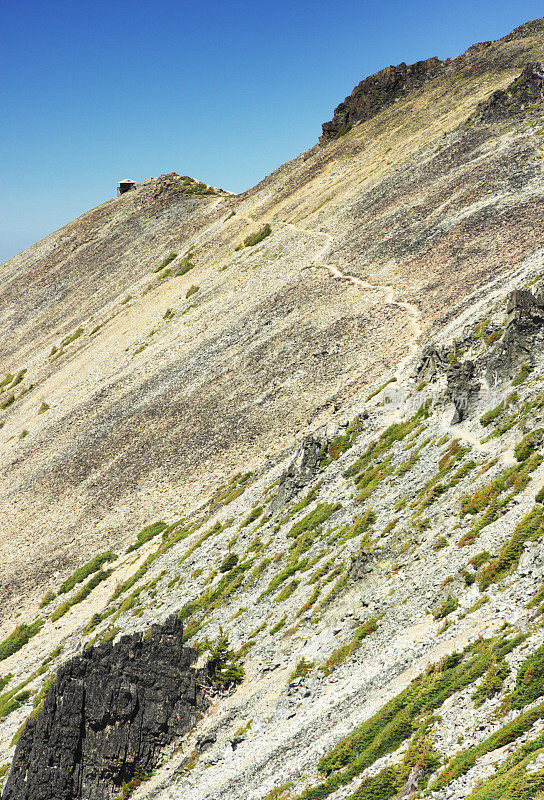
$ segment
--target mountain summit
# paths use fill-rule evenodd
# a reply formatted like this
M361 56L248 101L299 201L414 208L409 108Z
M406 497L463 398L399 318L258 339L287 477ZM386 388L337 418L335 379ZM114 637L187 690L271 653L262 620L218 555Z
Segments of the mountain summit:
M544 367L544 172L544 20L534 20L497 41L474 45L457 58L388 67L362 81L336 110L317 144L238 196L176 173L149 179L85 214L1 266L0 277L0 459L2 640L0 644L0 766L6 800L109 800L114 797L248 800L398 800L426 795L439 800L536 799L544 789L543 701Z

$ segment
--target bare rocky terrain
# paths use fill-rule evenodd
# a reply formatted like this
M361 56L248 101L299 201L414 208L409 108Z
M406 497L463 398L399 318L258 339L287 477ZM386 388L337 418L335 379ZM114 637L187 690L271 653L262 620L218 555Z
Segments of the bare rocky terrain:
M536 19L497 41L476 45L455 59L388 68L361 82L324 126L321 142L238 196L173 173L152 179L84 215L0 267L0 476L1 531L0 764L8 798L48 800L56 795L26 793L7 773L16 745L19 782L31 734L20 734L30 713L49 731L56 700L54 676L72 656L106 652L99 647L179 614L185 642L200 654L198 670L225 644L225 665L199 688L206 698L188 733L162 737L163 749L117 764L102 797L280 800L431 798L442 800L536 799L544 789L543 504L544 169L544 22ZM67 790L62 800L96 797L91 779ZM77 775L89 774L80 752Z

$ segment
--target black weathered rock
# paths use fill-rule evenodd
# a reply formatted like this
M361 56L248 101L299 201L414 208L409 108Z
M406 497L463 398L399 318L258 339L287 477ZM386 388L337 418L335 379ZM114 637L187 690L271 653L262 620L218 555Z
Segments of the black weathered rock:
M4 800L106 800L140 770L149 771L160 762L162 749L191 729L197 721L199 704L203 704L197 690L196 672L193 665L197 658L196 651L182 645L182 624L175 614L162 625L154 625L145 637L141 634L125 636L117 643L91 647L62 666L46 697L44 707L37 717L29 720L17 746L11 770L2 796Z
M322 125L323 133L320 140L325 141L333 139L357 122L370 119L382 110L413 90L418 88L441 72L446 63L435 57L409 65L403 63L385 68L361 81L352 92L335 110L333 120Z

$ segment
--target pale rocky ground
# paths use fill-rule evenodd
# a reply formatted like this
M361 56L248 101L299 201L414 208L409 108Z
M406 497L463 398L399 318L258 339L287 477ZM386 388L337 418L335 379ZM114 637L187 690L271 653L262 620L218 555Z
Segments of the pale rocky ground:
M26 679L60 645L64 650L26 688L36 692L58 665L95 637L143 629L194 600L220 579L212 575L228 552L269 562L253 581L249 577L213 611L193 641L227 630L235 649L256 640L243 657L247 677L231 695L215 697L198 727L132 797L204 800L258 800L289 781L293 798L318 780L317 760L430 665L483 636L495 636L505 622L530 636L506 658L513 668L501 693L475 709L471 685L445 702L434 730L435 748L445 758L484 739L520 712L496 715L523 659L543 643L542 628L526 605L544 579L541 539L527 544L516 570L484 592L489 601L462 617L484 593L460 576L471 557L486 549L494 557L532 505L544 478L544 464L471 546L457 546L475 519L459 516L461 497L517 463L513 447L544 418L540 409L499 437L482 442L489 430L478 419L512 391L509 379L483 385L466 419L455 425L443 378L421 388L414 374L426 343L445 344L471 336L481 373L492 350L473 334L479 321L503 325L507 294L544 276L542 236L544 190L542 115L531 110L513 120L464 124L481 100L510 83L527 62L543 58L542 29L531 28L453 62L450 70L337 141L310 149L242 195L185 195L176 177L151 181L87 214L3 265L0 270L1 375L28 369L14 393L34 387L1 412L0 457L2 636L7 636L17 622L45 619L44 627L19 652L0 662L0 675L14 674L7 689ZM405 474L390 474L362 505L344 471L388 425L408 420L429 397L434 405L421 430L394 445L392 463L396 470L420 446L422 455ZM323 469L267 521L277 481L309 432L329 442L360 414L367 414L353 447ZM260 595L287 561L291 526L322 502L341 503L303 557L324 559L294 575L301 582L287 599ZM310 575L330 558L342 576L361 547L361 537L326 544L331 535L370 507L376 515L366 548L373 554L368 572L347 582L323 609L318 606L338 578L325 583L313 608L296 616L314 590ZM497 458L484 475L470 474L428 507L429 527L419 528L408 502L437 470L438 460L455 438L469 449L459 466L473 459L479 470ZM120 554L108 578L55 622L50 615L83 585L38 609L41 599L87 559L109 548ZM138 582L114 599L111 594L162 546L160 535L133 553L122 554L144 524L179 520L202 523L155 559ZM508 750L484 755L468 773L431 795L439 800L463 800L505 760ZM349 641L357 624L379 615L378 629L329 676L319 669L338 646ZM14 736L32 708L32 698L0 725L0 766L11 761ZM532 351L536 368L518 388L517 408L543 390L544 370L540 338ZM213 507L209 498L236 473L252 470L244 492L230 503ZM183 276L160 279L154 270L171 250L179 254L169 267L174 269L192 246L195 266ZM406 744L329 797L338 800L351 794L365 777L402 758ZM446 627L430 613L451 593L460 600ZM273 233L255 247L233 248L268 222ZM289 677L302 656L315 664L308 677L292 686ZM81 326L85 331L54 360L50 349ZM287 520L282 517L316 485L316 500ZM219 520L224 527L190 552L200 536ZM84 631L92 615L112 610L90 633ZM265 505L263 517L243 526L252 508ZM369 394L393 376L398 380L369 400ZM216 739L206 750L198 745L208 733ZM249 549L257 534L264 546L260 552ZM285 616L285 626L274 635L269 631ZM441 550L432 546L441 535L448 541ZM198 753L187 773L185 758Z

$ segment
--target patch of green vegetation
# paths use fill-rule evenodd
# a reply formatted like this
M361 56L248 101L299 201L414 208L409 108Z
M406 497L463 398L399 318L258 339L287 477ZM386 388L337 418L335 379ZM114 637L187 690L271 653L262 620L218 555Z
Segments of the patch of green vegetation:
M70 608L86 599L91 592L103 581L107 579L111 574L112 570L104 570L100 569L74 596L57 607L51 615L51 621L56 621L64 615Z
M289 578L290 578L298 571L304 568L308 563L308 559L305 558L301 560L293 559L289 561L283 570L282 570L273 577L269 583L268 587L261 593L259 599L261 599L275 591L279 586Z
M51 590L49 590L43 598L39 605L39 608L43 608L51 602L57 597L56 593Z
M526 461L541 444L544 431L544 428L536 428L525 435L521 441L515 446L514 453L518 462Z
M292 681L299 678L304 678L308 676L314 667L315 663L311 661L307 661L303 656L297 663L295 668L290 675L288 679L288 683Z
M28 435L29 431L27 429L23 429L19 435L19 436L20 439L24 438Z
M229 571L237 565L239 559L238 555L234 553L229 553L224 559L221 564L219 568L219 572L224 573Z
M44 623L44 619L37 619L28 625L25 623L18 625L7 638L0 642L0 661L19 651L31 638L39 632Z
M531 473L538 468L544 459L541 454L532 453L524 460L510 467L494 480L475 491L472 495L463 497L461 505L460 516L462 517L468 514L474 515L483 511L485 512L468 533L463 536L459 542L459 546L464 546L473 543L479 535L482 529L500 517L504 508L513 497L525 489L531 479ZM507 492L505 496L500 496Z
M16 386L20 384L24 378L27 372L27 371L26 367L18 372L15 378L14 378L10 388L12 389ZM82 334L75 332L78 334L74 337L77 338L77 335L81 335ZM83 329L77 329L80 330L83 332Z
M288 782L270 791L262 800L288 800L289 791L293 785L292 782Z
M475 708L480 707L486 700L491 698L500 693L504 684L505 679L511 671L510 667L506 661L503 660L498 662L494 661L490 664L484 679L476 690L471 696L474 701Z
M271 227L268 223L265 226L255 233L250 235L244 239L242 244L237 246L235 250L240 250L244 247L249 247L254 246L264 240L267 236L271 235L272 231Z
M511 708L520 709L542 696L544 693L544 646L541 646L528 657L521 665L517 674L515 687L509 699L509 705Z
M287 599L295 592L299 585L301 581L294 579L287 584L283 588L274 599L275 602L282 602Z
M157 267L153 269L153 273L157 273L164 269L176 258L178 254L172 250L160 263Z
M234 568L222 576L216 585L209 588L198 598L184 605L178 615L180 619L185 620L197 614L201 614L200 618L192 620L186 627L184 633L184 641L188 641L202 626L206 617L216 608L220 606L241 586L245 579L245 573L254 564L254 559L238 563Z
M280 631L285 625L287 621L287 617L284 616L277 624L270 629L270 635L274 635Z
M91 330L91 331L89 335L92 336L96 334L104 325L106 323L101 323L97 325Z
M191 249L190 249L181 260L177 268L174 272L175 276L183 276L189 271L194 268L193 259L194 255Z
M84 581L90 575L99 570L104 564L109 563L117 559L117 555L110 551L108 551L98 555L92 559L83 566L74 572L61 586L59 590L59 594L69 592L79 583ZM55 595L54 596L50 599L54 599Z
M362 416L357 416L351 423L344 434L335 436L330 442L325 442L322 447L318 455L319 463L323 467L337 459L351 448L356 439L364 429Z
M124 305L128 303L129 303L132 298L132 295L128 294L121 302L121 304Z
M476 601L476 602L460 615L459 619L463 619L470 614L478 610L482 607L487 603L488 603L490 599L487 595L483 595L483 596Z
M158 521L148 526L147 526L139 532L134 543L127 548L126 553L132 552L138 549L153 538L167 529L168 525L162 521Z
M512 380L511 385L516 387L522 384L529 376L534 369L534 368L531 364L527 362L523 362L521 366L520 370L516 377Z
M252 472L243 473L239 472L232 477L227 484L223 486L215 492L211 499L210 503L212 510L219 504L225 505L229 504L244 492L253 474Z
M521 643L523 636L514 639L480 640L470 645L461 653L452 653L412 681L405 689L339 743L318 762L318 770L328 776L324 782L308 789L298 796L297 800L323 800L342 786L346 786L379 758L386 754L394 751L420 727L422 719L441 707L445 700L468 686L484 674L493 660L499 660Z
M228 688L238 684L243 680L245 673L243 666L230 645L228 635L220 628L220 633L217 639L213 642L206 640L204 644L204 650L210 653L207 663L208 672L213 684L221 688Z
M14 375L10 373L7 373L5 377L0 382L0 390L2 390L6 387L10 385L14 378Z
M303 605L296 613L295 618L302 616L313 606L318 599L321 592L321 587L317 586L311 594L308 599Z
M402 440L407 436L425 419L429 416L430 401L425 402L411 419L401 423L395 423L387 428L378 438L373 440L368 446L365 451L343 474L345 478L350 478L358 475L358 473L365 472L371 463L379 458L397 442ZM359 478L355 478L356 483Z
M335 139L337 139L341 138L347 134L349 133L352 128L352 127L349 123L345 122L340 127L335 135Z
M364 639L369 635L377 630L379 618L374 616L361 625L357 627L351 640L347 643L334 650L321 668L323 672L327 675L331 674L335 669L360 648Z
M444 536L440 536L433 542L432 547L435 552L436 552L443 548L448 546L448 541Z
M60 348L61 350L65 347L72 343L80 337L84 332L84 327L79 327L76 331L70 334L63 339L60 343Z
M152 777L153 773L152 771L147 771L138 763L136 762L134 776L129 780L122 783L120 794L117 796L119 800L126 800L133 794L135 790Z
M42 401L42 402L39 409L37 413L40 414L45 413L50 408L49 404L45 401Z
M397 381L397 377L392 377L380 386L369 395L367 396L366 401L367 402L371 401L373 398L383 391L386 387L392 383Z
M196 285L191 285L187 291L185 296L187 300L188 299L199 291L200 287Z
M459 599L449 594L446 600L439 604L439 606L432 611L433 617L437 620L443 619L458 608L459 603Z
M17 693L13 690L0 696L0 722L2 722L12 713L17 710L30 699L32 692L28 690Z
M254 508L244 520L240 526L240 528L245 527L255 521L263 512L263 506L258 506Z
M544 533L544 508L535 505L532 510L518 523L511 538L501 546L498 556L484 565L479 574L479 588L483 591L492 584L501 580L516 568L526 543L530 541L537 541Z
M531 728L537 720L544 718L544 702L520 715L474 747L464 750L452 757L447 765L439 774L429 787L430 791L436 791L447 785L452 781L467 773L475 764L478 759L488 753L510 744ZM500 795L500 800L504 797Z

